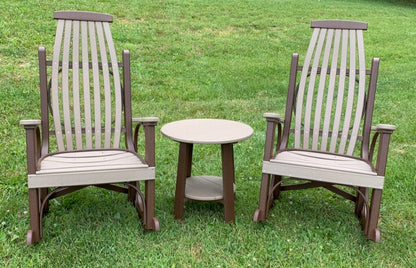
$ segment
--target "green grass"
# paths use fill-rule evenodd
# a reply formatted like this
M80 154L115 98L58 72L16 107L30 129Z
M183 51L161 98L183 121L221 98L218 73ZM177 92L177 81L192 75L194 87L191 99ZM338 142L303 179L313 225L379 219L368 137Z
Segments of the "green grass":
M0 12L0 210L0 266L22 267L29 266L68 266L245 267L310 266L351 267L408 267L416 264L416 109L414 105L416 98L416 5L413 1L335 0L272 0L250 1L246 0L144 1L26 1L4 0ZM134 209L126 201L125 197L99 189L86 189L51 202L51 211L44 220L44 239L30 248L25 245L26 232L29 227L24 132L18 120L39 117L37 47L41 45L51 54L56 23L52 18L53 11L75 9L102 12L114 15L112 31L118 50L127 49L131 50L134 116L158 116L161 120L156 133L157 194L156 213L161 225L161 232L144 234ZM370 29L365 33L367 63L373 56L381 59L374 123L392 123L398 127L392 139L379 225L382 235L381 243L373 243L365 238L353 213L353 204L342 200L323 190L313 190L283 193L265 224L254 223L251 219L258 202L265 128L263 112L284 112L291 53L298 52L303 58L311 35L310 20L331 18L367 21ZM251 138L235 146L236 183L237 187L236 224L224 224L222 205L213 203L187 203L183 223L172 218L178 144L163 137L159 132L161 125L175 120L194 117L223 118L242 121L252 126L255 131ZM195 173L219 174L218 147L195 147L195 159L207 159L207 163L195 162Z

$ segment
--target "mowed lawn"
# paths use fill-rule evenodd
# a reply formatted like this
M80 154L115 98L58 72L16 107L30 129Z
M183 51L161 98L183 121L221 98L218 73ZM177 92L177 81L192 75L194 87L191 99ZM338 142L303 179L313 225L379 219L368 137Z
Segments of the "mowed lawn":
M416 10L415 1L373 0L257 0L219 0L67 1L3 0L0 18L0 266L21 267L119 266L126 267L300 267L415 267L416 261ZM156 213L161 225L161 232L144 232L134 208L128 204L125 196L99 189L89 188L52 201L49 214L44 218L44 237L40 243L29 247L24 244L29 225L25 141L25 134L19 120L40 118L37 55L37 46L45 46L50 58L53 45L56 25L52 15L54 10L85 10L113 14L114 21L111 27L119 58L123 49L130 49L132 63L133 113L135 117L154 116L161 118L156 130ZM297 51L303 61L311 34L310 21L319 19L342 19L368 22L368 31L364 33L367 67L373 57L380 57L380 69L373 124L384 123L397 125L397 129L392 136L380 217L381 243L375 243L366 239L354 214L354 205L322 189L284 192L274 206L266 223L261 224L251 221L258 201L266 123L262 116L264 112L284 113L291 55ZM161 135L160 128L164 123L187 118L220 118L241 121L254 127L252 138L235 145L236 189L236 224L226 224L223 219L223 205L215 203L187 203L183 222L173 219L173 203L177 166L178 144ZM219 146L195 146L193 173L199 174L221 175Z

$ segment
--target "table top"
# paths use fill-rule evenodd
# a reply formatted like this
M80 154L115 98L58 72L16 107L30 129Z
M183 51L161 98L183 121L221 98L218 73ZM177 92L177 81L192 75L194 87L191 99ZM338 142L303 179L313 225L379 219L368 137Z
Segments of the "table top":
M185 120L175 121L164 125L161 129L162 134L171 139L180 142L186 143L209 144L223 144L234 143L249 138L253 133L253 129L248 125L240 122L221 119L187 119Z

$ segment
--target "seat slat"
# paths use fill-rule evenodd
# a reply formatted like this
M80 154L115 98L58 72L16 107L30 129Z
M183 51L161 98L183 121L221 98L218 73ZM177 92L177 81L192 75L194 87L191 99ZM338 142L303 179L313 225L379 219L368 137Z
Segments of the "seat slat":
M47 160L43 162L38 174L42 174L54 172L63 172L87 170L110 169L114 169L124 167L128 168L147 167L147 165L135 159L124 156L122 158L109 160L107 159L91 159L91 161L87 160L83 162L75 162L71 163L51 160Z
M344 185L350 185L362 187L370 187L382 189L384 185L384 176L378 176L376 172L372 170L371 165L357 158L325 153L305 151L283 151L269 161L264 161L262 172L270 174L277 174L294 178L305 179Z
M69 152L48 155L41 161L40 166L36 174L37 175L71 173L84 172L103 171L108 170L127 169L148 168L148 165L143 162L138 156L131 152L120 150L107 150L109 151L93 150L95 151Z
M70 165L74 164L79 165L79 164L88 163L87 165L91 163L99 163L107 161L115 162L122 161L124 158L126 163L130 161L136 162L135 161L138 156L133 154L129 154L124 151L120 151L114 154L103 154L99 152L93 154L89 154L85 155L85 152L79 153L77 157L70 155L74 153L65 153L64 155L60 154L48 156L41 164L58 166L61 165L66 165L66 164Z
M79 74L80 70L79 65L79 44L80 40L79 35L80 30L79 21L73 21L73 45L72 62L73 82L72 86L73 92L74 126L74 130L76 145L77 149L82 149L82 134L81 117L80 96L80 92L79 81L80 83Z
M118 150L112 150L108 152L99 150L94 150L92 151L81 151L67 152L55 154L52 154L46 157L51 161L65 163L80 163L88 161L95 161L94 159L116 160L125 157L137 158L137 155L130 152L126 153L126 151ZM102 160L97 160L100 161Z
M67 153L68 152L53 154L54 158L63 158L74 159L72 160L78 159L94 157L100 156L105 157L110 157L118 155L123 154L124 151L120 150L90 150L92 151L86 150L88 151L75 151Z
M141 168L145 168L149 167L147 165L143 165L139 166L135 164L117 163L104 163L92 165L88 165L84 163L83 165L79 165L76 170L69 165L63 166L45 166L46 170L45 172L41 171L36 174L39 175L59 173L63 175L64 177L64 173L81 172L91 172L96 171L115 170L134 169ZM108 165L111 164L111 166Z
M58 21L57 28L55 36L56 36L54 45L53 60L52 70L51 77L51 98L54 124L56 141L57 142L58 150L61 151L65 150L63 139L61 124L60 110L59 97L59 68L60 54L61 48L65 21Z
M110 161L102 161L98 159L95 161L89 161L73 163L63 162L48 161L42 164L41 171L40 169L39 174L54 172L60 172L75 171L84 170L89 169L87 170L100 169L109 169L117 167L126 166L126 167L130 166L134 168L140 166L147 166L144 164L138 164L134 162L130 163L128 158ZM77 165L75 170L74 165Z
M346 156L326 153L307 151L298 151L285 151L278 154L274 158L269 161L274 162L279 162L296 163L296 165L311 166L318 167L326 169L331 169L349 172L361 173L363 174L376 175L376 172L372 170L371 166L366 162L360 159Z

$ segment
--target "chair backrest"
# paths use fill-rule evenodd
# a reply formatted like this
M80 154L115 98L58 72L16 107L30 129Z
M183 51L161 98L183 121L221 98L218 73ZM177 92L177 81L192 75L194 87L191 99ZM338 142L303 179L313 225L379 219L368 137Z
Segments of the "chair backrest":
M285 125L286 133L289 134L288 127L294 134L294 148L314 150L342 154L352 155L356 147L357 141L361 140L368 147L369 136L378 68L378 59L373 60L372 70L366 70L364 48L363 31L367 29L367 23L348 21L327 21L312 21L311 26L313 32L305 58L303 66L297 66L297 57L295 53L296 69L292 60L291 82L289 86L288 107L285 120L290 123L292 119L292 112L294 117L291 125ZM296 76L300 70L300 78ZM368 74L371 78L366 80Z
M118 63L109 24L113 20L111 15L90 12L70 11L60 11L54 13L54 17L57 21L57 26L52 61L47 61L46 65L52 65L48 90L48 108L43 102L43 118L45 109L49 109L53 118L52 128L49 132L55 135L58 151L106 148L119 148L123 123L123 89L121 85L120 72L119 68L123 65ZM40 70L41 78L41 89L47 77Z

